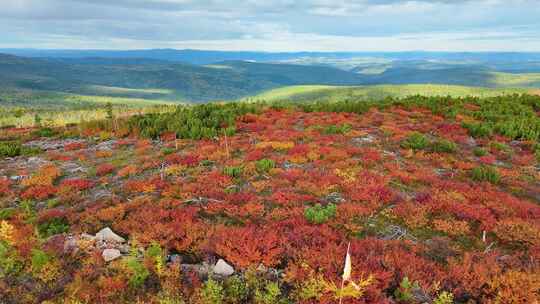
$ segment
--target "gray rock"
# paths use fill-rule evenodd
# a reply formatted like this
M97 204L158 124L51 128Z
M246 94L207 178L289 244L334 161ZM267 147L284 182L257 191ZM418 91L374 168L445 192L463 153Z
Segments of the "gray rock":
M283 168L287 170L297 168L304 168L304 166L305 165L292 163L288 161L285 161L282 166Z
M92 193L92 196L94 200L100 199L106 197L111 197L111 195L112 195L110 191L105 189L99 189ZM91 190L91 191L95 189L95 188Z
M116 234L108 227L106 227L98 232L95 236L96 240L106 242L112 242L121 243L125 242L125 239Z
M121 253L126 254L130 252L131 247L127 244L123 244L115 247L120 250Z
M116 249L105 249L104 251L103 249L102 255L103 259L107 262L114 260L122 256L120 250Z
M29 157L27 161L32 165L40 165L46 163L47 163L47 161L39 157Z
M167 261L171 263L181 263L182 259L180 255L178 254L172 254L167 257Z
M215 266L213 268L213 273L220 276L227 277L231 275L235 272L234 268L227 263L222 259L219 259Z
M353 143L362 145L363 144L367 144L375 142L377 139L376 137L370 134L360 137L353 138L352 141Z
M100 143L95 146L96 151L97 150L100 150L105 151L105 150L109 151L112 150L117 141L115 140L109 140Z
M467 140L466 144L471 147L475 147L477 146L477 142L476 141L473 137L469 137Z
M324 198L325 201L330 203L334 203L335 204L345 202L345 199L343 199L340 193L336 192L332 192Z

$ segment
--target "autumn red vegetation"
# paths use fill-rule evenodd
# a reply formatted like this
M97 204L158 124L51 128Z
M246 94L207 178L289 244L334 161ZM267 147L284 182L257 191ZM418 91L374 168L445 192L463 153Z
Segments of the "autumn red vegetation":
M117 140L109 152L96 153L91 144L69 144L61 151L40 155L47 162L20 180L0 179L0 201L2 205L0 235L0 293L6 303L35 303L43 301L78 303L182 303L162 300L182 299L187 303L202 303L213 285L192 271L177 264L197 264L222 259L233 266L249 294L237 302L229 295L231 281L220 282L223 303L263 302L264 296L270 297L271 282L277 282L279 293L277 303L338 303L332 284L339 286L347 245L350 241L353 281L365 283L360 294L346 296L343 303L537 303L540 296L540 175L532 144L501 136L471 138L461 123L473 118L460 114L452 121L423 107L395 106L384 109L373 108L363 114L319 112L269 108L236 118L236 134L201 140L177 139L169 133L154 141L130 136ZM103 260L100 250L80 239L76 250L65 245L68 237L97 232L107 226L129 241L131 253L109 263ZM336 211L313 221L305 210L336 205ZM430 143L446 140L447 151L425 148L418 132ZM65 164L74 162L86 170L70 174ZM474 149L485 148L487 155L476 156ZM483 166L497 170L472 172ZM173 255L179 255L180 262L170 260ZM473 103L465 108L475 112ZM273 269L277 275L266 279Z

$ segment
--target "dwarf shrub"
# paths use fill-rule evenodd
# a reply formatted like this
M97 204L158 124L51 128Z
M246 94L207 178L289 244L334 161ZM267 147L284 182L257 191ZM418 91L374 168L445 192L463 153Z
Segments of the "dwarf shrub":
M256 168L259 173L266 173L268 172L275 167L275 163L273 160L269 159L262 159L256 162Z
M45 238L49 237L53 235L64 233L69 231L69 226L70 228L68 221L63 217L57 217L49 220L38 225L38 230L41 237Z
M323 207L321 204L316 204L315 206L307 208L304 213L305 217L310 223L321 224L327 221L335 216L337 209L335 204L331 203Z
M486 123L463 123L462 126L468 130L469 134L473 137L478 138L491 137L493 134L493 127Z
M126 265L130 272L129 285L134 288L137 288L142 286L146 280L150 273L142 263L138 261L136 257L132 256L126 260Z
M243 168L241 167L236 167L232 166L230 167L225 167L223 170L224 174L234 178L237 178L241 176L243 171Z
M258 304L270 304L279 303L279 299L281 295L281 291L278 283L269 281L264 288L265 289L258 289L255 291L254 302Z
M476 148L474 148L473 153L475 156L480 157L487 155L488 153L485 149L478 147Z
M224 296L223 287L221 284L210 277L201 288L200 292L202 303L215 304L219 304L224 303Z
M432 144L432 149L434 152L443 153L452 153L456 152L458 148L457 144L451 141L445 139L442 139L438 140Z
M471 172L471 176L473 180L478 181L486 181L495 184L499 183L500 179L500 175L496 168L489 166L483 165L473 169Z
M241 303L246 303L247 298L249 293L246 283L239 277L235 275L229 278L224 282L225 292L225 296L228 303L234 303L232 304Z
M21 151L21 144L18 142L9 141L7 142L0 142L0 156L5 157L14 157L20 155Z
M401 144L401 148L402 147L406 149L420 150L426 148L429 144L429 142L427 138L422 134L418 132L414 132L408 136Z
M341 125L331 125L325 128L323 131L324 134L329 134L327 135L334 134L344 134L348 132L352 129L351 125L347 124L343 124Z
M413 300L414 298L413 294L413 290L419 288L418 282L412 282L407 278L409 277L404 277L401 282L399 286L394 292L394 297L401 302L409 302Z

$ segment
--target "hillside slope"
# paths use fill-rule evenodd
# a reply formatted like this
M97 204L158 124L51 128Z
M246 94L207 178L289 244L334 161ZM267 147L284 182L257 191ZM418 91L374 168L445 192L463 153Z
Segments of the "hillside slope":
M325 65L309 65L265 63L241 61L223 61L206 65L193 65L148 58L29 58L0 54L0 91L5 92L20 90L28 92L41 91L82 95L192 102L203 102L215 100L233 100L258 94L271 89L295 85L320 85L347 86L393 84L437 84L500 88L505 87L540 87L540 74L513 74L494 71L479 65L428 63L421 61L394 64L377 72L353 69L349 71Z
M536 303L540 295L540 116L540 96L512 96L486 98L415 97L390 101L264 105L251 103L206 104L179 108L175 111L120 119L116 123L87 123L76 127L32 132L8 129L6 135L20 140L0 143L0 211L0 293L4 303L144 303L300 303L338 304L340 294L346 304L387 303L419 304L514 303ZM341 292L340 286L347 252L351 261L351 279Z
M273 89L245 99L254 101L258 100L271 101L288 101L297 102L318 101L333 102L349 100L373 100L382 99L386 97L393 97L400 98L412 95L435 96L445 96L460 97L471 96L486 97L503 95L516 93L520 94L534 91L526 88L494 88L448 85L416 84L411 84L407 85L384 85L362 86L319 86L315 85L311 86L291 86Z
M53 91L89 95L99 95L156 99L200 101L233 99L254 94L265 90L282 86L302 84L319 84L346 85L363 83L362 76L357 74L329 67L266 64L230 61L208 66L200 66L159 61L139 60L116 60L93 58L84 60L33 59L0 54L0 83L2 88L14 88Z

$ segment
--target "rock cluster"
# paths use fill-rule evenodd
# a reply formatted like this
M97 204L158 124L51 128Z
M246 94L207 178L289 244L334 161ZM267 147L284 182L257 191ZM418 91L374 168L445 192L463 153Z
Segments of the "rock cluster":
M129 246L124 238L116 234L108 227L101 230L94 235L83 233L77 236L68 236L64 243L64 252L77 251L81 249L88 250L100 250L105 261L108 262L116 259L129 252Z

